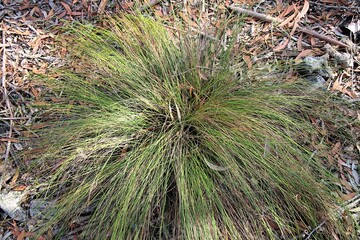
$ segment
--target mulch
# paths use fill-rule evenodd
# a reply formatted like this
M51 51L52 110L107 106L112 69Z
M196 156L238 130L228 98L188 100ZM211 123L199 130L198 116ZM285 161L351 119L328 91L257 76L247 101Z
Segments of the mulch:
M33 106L41 104L42 87L32 80L35 74L45 74L49 68L62 66L68 50L56 41L62 25L77 21L96 25L99 18L104 15L144 12L162 20L170 29L177 30L176 26L180 23L188 27L193 33L216 39L216 34L222 26L222 22L231 15L235 15L242 9L250 12L245 18L245 23L237 38L244 43L241 51L249 69L260 63L283 61L299 61L309 56L327 59L331 72L324 85L330 95L337 95L344 99L345 103L338 106L347 120L339 123L351 133L352 141L332 139L328 142L332 147L327 156L328 161L327 165L340 180L336 183L340 188L335 194L344 200L344 206L356 220L360 220L360 197L358 193L360 186L358 167L360 159L360 112L359 108L360 98L360 16L360 2L347 0L296 1L244 0L222 1L184 0L144 1L104 0L93 1L85 0L41 0L37 1L3 0L0 4L1 92L0 101L0 150L2 157L0 164L0 191L26 191L33 193L32 180L30 173L20 171L21 161L20 153L31 148L31 142L36 136L31 130L35 125L39 110ZM26 222L16 221L2 212L0 216L0 239L5 236L9 239L24 239L32 235ZM235 33L234 29L226 29L225 34L230 36ZM26 203L32 194L28 194L23 204L24 208L28 207ZM279 20L278 25L266 18Z

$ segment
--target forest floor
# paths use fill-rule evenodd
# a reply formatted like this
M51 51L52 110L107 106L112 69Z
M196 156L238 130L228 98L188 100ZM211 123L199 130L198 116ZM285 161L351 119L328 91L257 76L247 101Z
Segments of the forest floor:
M200 34L206 37L214 38L224 22L232 15L245 12L243 28L239 37L243 44L243 58L249 69L260 63L287 61L294 63L303 62L308 70L306 77L316 85L325 88L328 94L341 97L345 102L338 106L345 118L335 122L333 128L341 128L350 134L346 141L335 138L326 140L326 144L331 146L326 157L328 161L326 165L338 178L338 191L334 192L334 197L343 198L344 218L360 220L360 174L358 165L360 160L360 46L360 32L360 1L341 0L299 1L242 0L224 1L187 0L139 1L107 0L66 0L58 1L46 0L30 1L3 0L0 4L0 60L1 81L0 110L0 150L2 158L0 164L0 239L25 239L33 235L38 205L32 198L41 184L34 179L32 175L23 168L33 156L20 155L24 150L36 156L40 152L30 151L32 140L37 137L32 130L43 127L35 122L39 112L33 105L41 105L42 87L31 80L34 74L46 73L49 68L62 66L68 50L57 36L64 33L60 26L77 21L95 25L100 23L98 16L139 12L145 12L163 21L166 26L176 30L180 23L195 34ZM17 209L17 213L9 213L9 206L4 206L11 201L13 209ZM69 235L69 239L75 239L76 229ZM227 29L225 34L232 35L234 29ZM349 233L355 235L359 233Z

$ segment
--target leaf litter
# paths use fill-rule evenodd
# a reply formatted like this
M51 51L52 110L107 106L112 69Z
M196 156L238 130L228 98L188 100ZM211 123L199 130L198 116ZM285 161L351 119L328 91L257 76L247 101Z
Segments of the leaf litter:
M360 59L359 48L354 44L359 38L354 38L359 32L359 16L360 6L354 1L271 1L198 1L194 0L182 1L111 1L38 1L34 4L30 1L19 2L4 0L0 5L0 13L2 38L0 42L5 66L2 70L2 93L6 92L9 104L1 103L1 133L0 149L3 153L3 161L0 165L2 187L8 189L10 184L10 191L17 191L21 194L33 180L25 173L17 171L19 165L17 156L19 149L31 149L30 139L36 137L27 127L35 122L37 110L31 103L43 94L43 89L31 81L31 74L46 73L49 66L59 66L63 64L62 59L66 53L66 49L58 49L54 38L59 32L56 27L63 25L62 20L79 21L88 20L95 24L94 17L99 14L107 14L132 11L133 7L145 7L167 22L168 26L176 28L175 22L179 21L206 36L211 37L221 30L221 22L227 17L229 5L239 7L271 17L278 17L284 20L277 26L270 22L265 22L250 16L245 16L244 28L239 34L239 40L244 42L242 51L246 54L244 58L249 68L257 61L300 60L308 56L317 56L330 55L330 66L336 74L325 80L329 90L343 98L348 104L340 107L348 121L336 123L342 127L348 129L352 137L352 141L337 139L326 139L327 143L334 147L329 151L327 167L334 169L334 174L338 176L340 189L337 194L345 201L343 210L347 209L359 221L360 202L357 192L359 187L360 135L360 111L358 107L360 95ZM24 239L31 235L26 232L24 222L17 220L21 228L14 222L7 226L1 226L6 235L12 234L15 238ZM336 46L336 41L327 44L326 39L339 39L338 36L342 36L343 46ZM306 26L307 31L296 31L300 26ZM171 11L175 11L179 18L172 18ZM29 161L37 156L35 151L33 156L28 156ZM223 168L207 162L215 168ZM351 20L344 21L344 16ZM6 221L11 222L9 215ZM233 32L230 28L229 35ZM351 36L346 30L351 31ZM336 129L340 126L332 126Z

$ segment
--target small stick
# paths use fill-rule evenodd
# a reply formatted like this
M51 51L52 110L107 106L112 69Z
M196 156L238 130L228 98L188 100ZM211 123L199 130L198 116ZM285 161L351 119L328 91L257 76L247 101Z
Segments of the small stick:
M0 117L0 120L21 120L30 119L30 117Z
M3 51L2 74L2 81L3 93L8 111L10 112L10 118L14 118L13 117L10 101L8 96L6 80L6 53L5 30L5 26L3 22L2 38L3 46ZM10 153L11 145L11 140L7 141L7 145L5 154L4 159L4 163L5 167L7 165L7 161L9 157ZM10 120L10 126L9 130L8 139L12 139L13 124L13 120L11 119Z
M229 5L228 8L238 13L243 14L259 19L270 22L275 22L279 23L280 21L280 19L276 18L263 14L259 13L249 10L238 7L232 6L234 5Z
M264 14L259 13L249 10L237 7L235 7L231 5L232 6L228 6L228 8L236 12L241 14L245 14L258 19L270 22L281 23L282 19L272 17ZM317 38L325 41L332 44L338 45L342 47L348 47L348 45L342 42L335 39L318 33L312 30L302 27L297 27L297 30L313 36Z
M308 235L305 240L309 240L314 233L325 224L325 221L323 221L323 222L311 231Z
M109 0L101 0L101 1L98 8L98 14L100 14L104 12L106 5L108 1Z
M302 32L306 33L320 39L332 44L338 45L342 47L348 47L348 45L342 42L335 39L318 33L312 30L304 28L299 26L297 29L298 30Z

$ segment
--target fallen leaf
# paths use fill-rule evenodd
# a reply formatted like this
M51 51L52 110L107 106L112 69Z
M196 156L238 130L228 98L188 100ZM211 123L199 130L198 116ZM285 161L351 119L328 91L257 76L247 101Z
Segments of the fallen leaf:
M312 56L313 54L313 53L312 49L307 49L299 53L295 59L296 60L309 56Z
M183 13L181 12L178 13L179 15L186 23L195 28L199 27L198 26L196 23L189 19L190 18Z
M16 169L16 171L10 183L10 187L11 186L15 185L20 173L18 169Z
M21 185L17 186L11 189L14 191L23 191L28 187L25 185Z
M277 47L273 48L273 52L274 50L275 52L283 50L285 47L286 49L286 47L290 41L289 37L288 39L287 37L283 42L278 45Z
M279 24L279 27L285 26L286 25L292 21L296 16L297 13L296 12L294 13L286 19Z
M340 197L345 201L347 201L355 197L356 195L357 197L357 192L353 192L348 194L344 194Z
M61 1L60 3L65 9L68 14L70 14L72 11L70 7L67 3Z
M338 78L333 84L332 90L334 91L338 91L348 95L349 96L353 98L356 98L357 96L354 92L348 89L348 87L351 87L351 82L348 82L342 85L340 81L340 78Z
M251 56L245 55L244 54L243 58L247 65L250 70L252 67L252 61L250 57Z
M305 0L304 3L303 7L301 11L297 16L294 21L294 26L290 34L290 36L292 36L296 30L298 26L299 21L304 17L309 9L309 1L307 0Z
M331 154L334 155L338 154L341 147L341 143L339 140L334 146L331 151Z
M85 14L82 12L70 12L69 15L74 16L82 16Z
M297 49L299 52L303 51L302 41L303 37L303 33L301 33L297 41Z
M45 74L45 70L43 69L38 69L34 67L32 70L33 73L38 74Z
M293 5L290 5L284 9L284 10L279 16L279 18L282 18L286 16L293 11L294 11L295 7L295 4L291 4Z
M310 36L310 42L311 46L314 46L316 43L316 41L314 37Z
M120 6L125 10L129 9L129 8L133 7L134 3L135 2L123 2L119 4L121 5Z
M340 181L341 185L345 187L347 190L352 191L353 191L353 189L351 185L346 181L342 179L340 179Z
M50 20L54 15L54 9L51 9L47 15L44 19L46 22L46 20Z
M29 238L27 237L32 237L36 236L36 234L32 232L26 232L24 229L17 238L17 240L23 240Z

